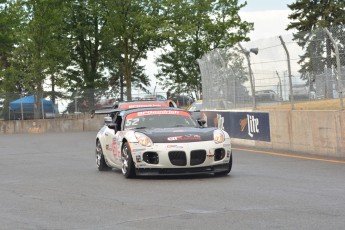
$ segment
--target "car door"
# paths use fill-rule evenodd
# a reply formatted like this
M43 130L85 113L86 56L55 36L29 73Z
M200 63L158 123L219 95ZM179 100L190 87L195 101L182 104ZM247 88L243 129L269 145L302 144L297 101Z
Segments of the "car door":
M116 134L114 129L112 128L106 127L104 134L104 143L105 149L104 154L107 159L112 165L115 164L115 160L113 152L113 140Z
M122 116L119 114L117 114L113 122L116 126L114 130L114 132L111 139L109 139L111 148L110 147L111 150L112 160L117 166L121 167L122 162L121 157L122 140L123 136L122 125Z
M120 129L121 131L121 117L119 117L118 113L116 113L111 115L112 119L112 121L106 128L104 134L104 138L105 152L104 150L107 159L111 164L115 166L119 166L119 161L118 159L120 154L119 147L120 147L118 142L117 141L119 134Z

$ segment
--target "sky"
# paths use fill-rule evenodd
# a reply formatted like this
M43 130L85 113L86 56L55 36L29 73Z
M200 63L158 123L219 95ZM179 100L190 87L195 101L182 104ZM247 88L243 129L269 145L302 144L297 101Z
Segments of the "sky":
M277 10L286 10L288 9L287 4L290 4L294 2L293 0L243 0L239 0L239 3L244 3L245 1L247 2L247 6L242 10L249 11L258 11Z
M249 35L252 41L253 41L265 38L277 36L287 34L291 32L285 30L289 22L288 16L291 12L287 5L296 1L294 0L246 0L247 5L238 12L243 20L254 23L254 30ZM245 0L239 0L239 3L244 3Z

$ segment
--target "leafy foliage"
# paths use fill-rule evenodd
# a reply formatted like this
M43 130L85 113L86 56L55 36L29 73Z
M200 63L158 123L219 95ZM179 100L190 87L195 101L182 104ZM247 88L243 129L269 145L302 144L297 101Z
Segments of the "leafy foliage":
M204 54L214 49L232 46L240 41L248 41L246 35L253 27L252 23L243 22L237 13L246 4L240 4L235 0L230 1L220 0L199 0L197 1L176 1L170 8L168 17L171 22L167 28L171 36L168 40L168 48L165 52L156 62L160 70L156 77L161 82L162 86L172 92L186 92L193 93L200 97L202 89L200 71L197 62Z
M37 104L41 97L50 96L53 101L62 96L58 91L62 89L67 91L71 98L82 96L89 103L95 103L95 99L100 98L104 91L114 91L114 97L118 96L115 92L119 91L119 97L123 100L126 93L126 99L130 100L132 96L132 86L146 91L150 84L149 77L144 74L144 66L140 65L141 61L147 58L147 52L163 47L167 50L157 62L161 67L160 79L163 86L175 91L185 91L201 93L200 73L196 60L210 50L227 46L231 46L239 41L247 40L246 35L253 25L242 21L237 12L245 5L239 5L237 0L202 0L190 1L168 0L133 0L129 1L117 0L9 0L0 2L0 86L0 90L7 92L18 92L21 96L34 93L38 95ZM89 93L95 91L100 93Z
M133 75L139 67L138 63L141 59L145 59L147 52L157 48L161 43L162 38L161 38L160 33L162 24L161 17L161 5L159 0L134 0L130 1L114 0L105 1L108 10L107 12L109 23L111 26L111 34L114 38L114 40L117 44L116 46L121 55L119 66L122 70L124 76L124 80L126 84L126 95L128 100L131 100L132 94L132 87ZM145 85L149 85L146 82L141 82Z
M302 75L302 79L308 79L308 74L312 74L312 80L315 80L315 76L320 73L322 73L325 67L330 68L335 64L334 57L331 57L331 53L334 48L327 35L322 30L322 28L327 28L333 32L333 37L339 37L339 41L343 48L345 46L344 38L340 38L339 33L344 33L345 16L344 18L345 10L345 2L336 0L318 0L314 1L304 0L298 0L288 6L293 12L289 15L289 19L291 19L291 23L287 26L287 30L297 29L297 31L294 35L294 40L296 40L300 46L306 50L305 54L301 56L299 63L302 67L300 71Z

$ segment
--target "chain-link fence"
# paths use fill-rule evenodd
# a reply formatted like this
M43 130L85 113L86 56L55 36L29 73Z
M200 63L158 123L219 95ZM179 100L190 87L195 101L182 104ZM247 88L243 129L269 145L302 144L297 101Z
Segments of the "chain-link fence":
M345 83L345 25L336 28L315 30L308 33L280 36L260 40L237 45L231 48L213 50L198 60L202 77L204 109L223 109L246 108L253 109L264 106L274 106L288 104L293 109L295 103L310 101L318 101L326 104L333 100L324 99L338 99L338 106L341 110L342 87Z
M241 108L254 109L264 106L268 107L287 105L293 109L295 104L302 102L321 102L317 109L322 109L322 106L326 107L332 102L337 101L338 108L342 109L342 90L345 85L345 26L340 26L336 28L315 30L308 33L281 36L240 44L231 48L214 50L198 60L202 78L203 96L203 105L205 109L230 109ZM119 96L109 88L101 90L83 90L71 92L44 92L39 95L33 94L0 93L0 119L42 119L80 116L84 114L88 114L91 110L109 107L119 100ZM180 107L186 107L192 103L193 99L187 95L172 95L168 92L156 92L152 95L148 95L139 90L134 90L132 96L133 100L146 99L173 99Z

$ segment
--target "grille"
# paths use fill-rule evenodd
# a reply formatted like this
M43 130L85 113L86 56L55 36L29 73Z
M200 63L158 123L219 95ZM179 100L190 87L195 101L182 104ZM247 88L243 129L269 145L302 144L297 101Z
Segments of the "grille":
M193 150L192 152L191 150L191 155L190 164L191 166L196 165L202 164L205 161L206 157L206 151L204 150Z
M169 155L169 159L172 164L176 166L185 166L187 163L186 155L184 151L171 151L167 154Z

